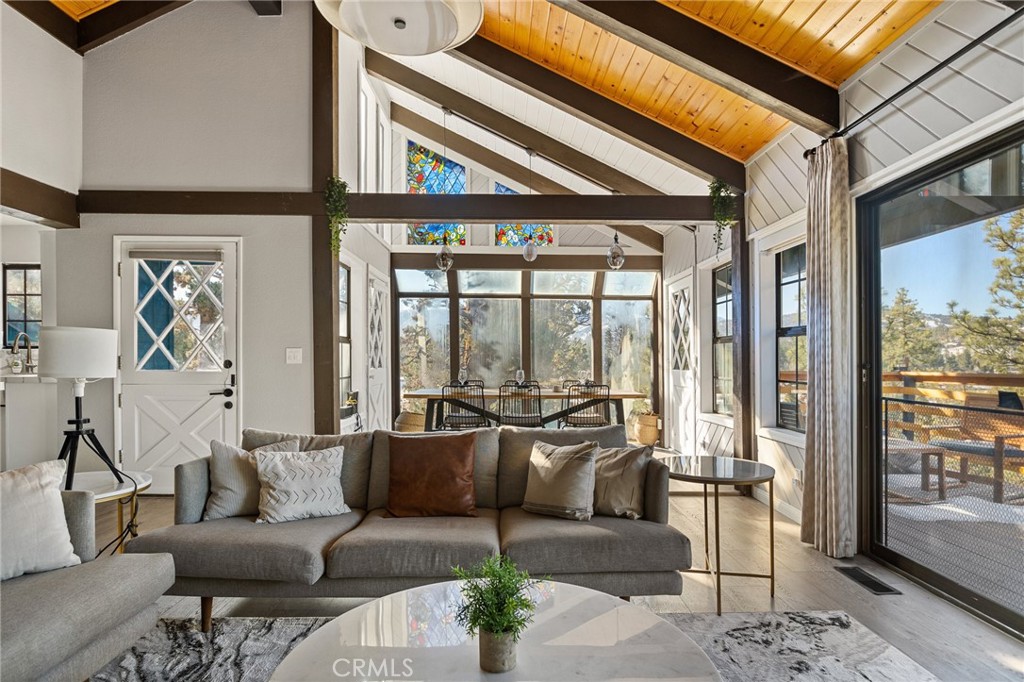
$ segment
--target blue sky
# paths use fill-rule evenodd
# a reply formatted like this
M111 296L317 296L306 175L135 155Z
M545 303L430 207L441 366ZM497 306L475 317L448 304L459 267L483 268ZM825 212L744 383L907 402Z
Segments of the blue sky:
M889 304L899 288L906 288L924 313L946 314L948 301L955 300L962 307L974 313L981 313L991 306L991 298L988 288L993 280L995 272L991 262L999 253L984 241L984 221L883 249L881 256L881 284L884 304Z

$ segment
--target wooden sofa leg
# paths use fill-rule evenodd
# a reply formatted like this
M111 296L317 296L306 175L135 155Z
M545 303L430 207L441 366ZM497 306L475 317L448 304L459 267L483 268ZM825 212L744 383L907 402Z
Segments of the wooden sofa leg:
M201 597L201 631L204 633L209 633L212 628L213 597Z

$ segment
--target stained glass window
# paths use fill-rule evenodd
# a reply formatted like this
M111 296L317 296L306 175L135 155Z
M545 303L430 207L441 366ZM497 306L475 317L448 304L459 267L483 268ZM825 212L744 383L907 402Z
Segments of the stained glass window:
M553 243L553 227L549 224L500 224L495 226L495 243L499 246L522 247L531 239L539 246ZM495 182L495 194L519 194L515 190L497 182Z
M466 167L410 140L407 146L407 189L408 193L431 194L466 194L467 176ZM465 245L467 237L466 225L451 223L413 223L408 228L409 244L420 245L430 245L441 244L447 234L449 245Z

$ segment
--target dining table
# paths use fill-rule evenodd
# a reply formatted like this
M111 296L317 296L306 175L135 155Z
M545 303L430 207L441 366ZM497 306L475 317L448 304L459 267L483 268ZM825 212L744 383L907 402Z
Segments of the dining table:
M425 431L433 431L440 428L444 419L444 407L446 403L485 418L496 424L501 424L501 416L495 411L452 398L445 398L442 387L428 387L403 392L404 400L426 400ZM624 400L649 399L648 394L639 391L615 389L610 389L608 402L614 407L615 423L625 424ZM581 402L541 416L541 422L545 425L556 422L571 414L585 410L600 404L604 400L596 399ZM564 401L568 396L568 391L558 386L540 386L540 397L542 401L553 400ZM489 405L498 400L499 388L483 388L485 405Z

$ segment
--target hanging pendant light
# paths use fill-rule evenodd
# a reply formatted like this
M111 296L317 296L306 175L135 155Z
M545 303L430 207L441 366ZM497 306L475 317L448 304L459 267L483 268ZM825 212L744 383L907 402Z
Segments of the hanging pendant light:
M443 238L443 244L436 254L435 261L438 269L446 273L452 266L454 262L454 254L448 243L447 232Z
M525 261L532 262L536 260L538 256L538 248L531 235L527 237L527 242L523 248L523 257Z
M394 0L383 2L379 0L314 0L318 10L338 30L354 38L364 45L386 54L413 56L425 55L451 49L469 40L480 28L484 15L484 0Z
M606 259L608 264L611 269L618 270L622 268L625 263L625 253L622 247L620 246L618 233L616 232L614 236L613 244L609 248L606 255Z

